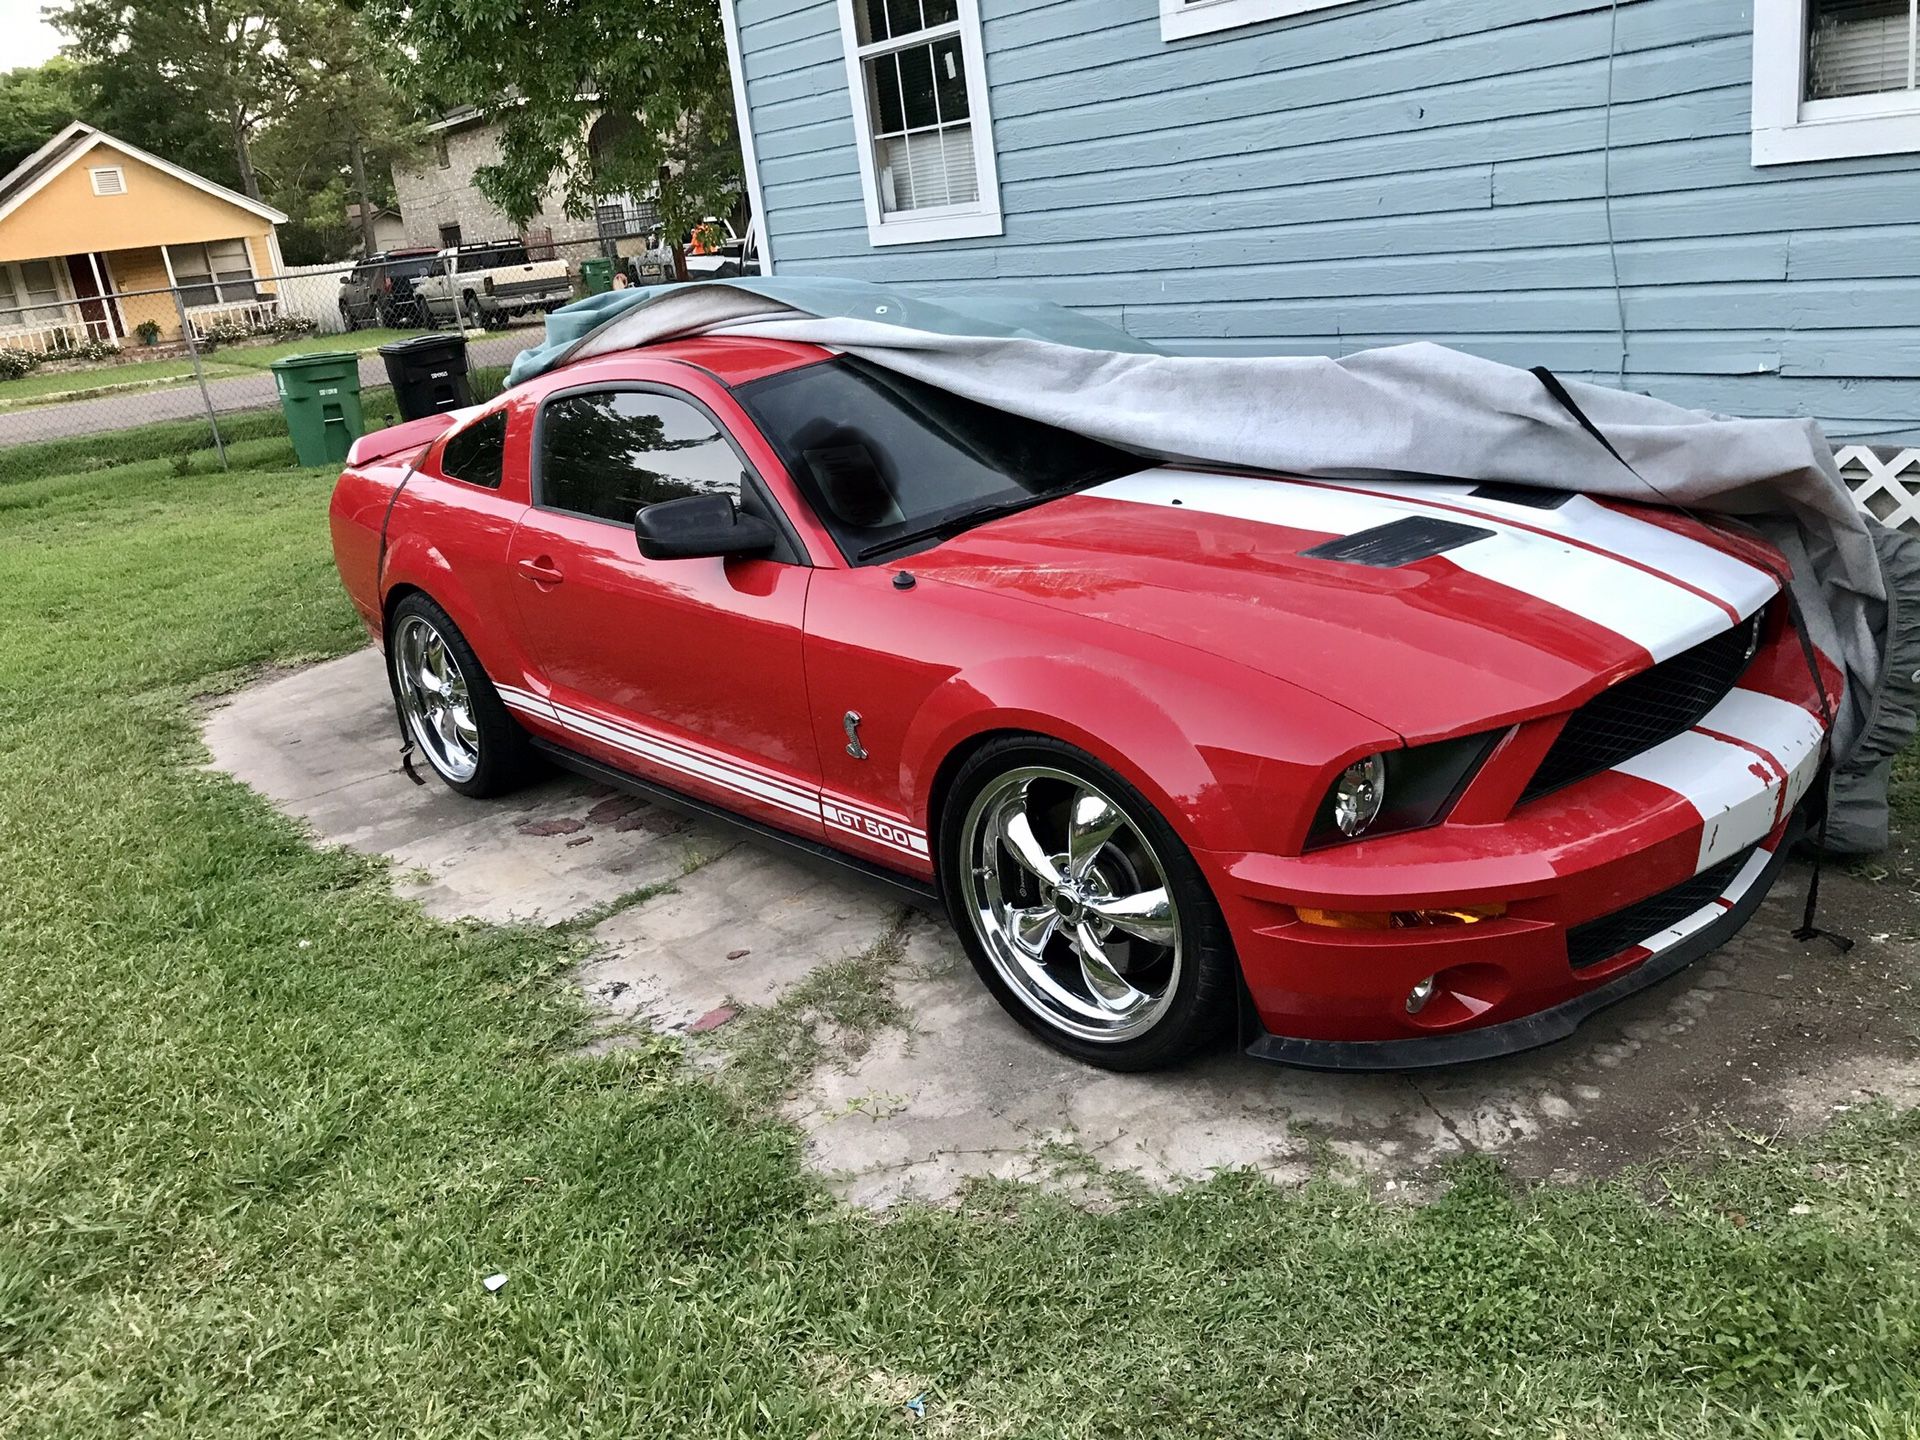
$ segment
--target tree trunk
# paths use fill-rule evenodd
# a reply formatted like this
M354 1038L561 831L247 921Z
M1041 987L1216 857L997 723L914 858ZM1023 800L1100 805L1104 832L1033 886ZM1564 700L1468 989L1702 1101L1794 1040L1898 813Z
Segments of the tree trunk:
M351 141L350 154L354 185L360 208L360 226L363 258L372 256L377 251L374 214L370 199L365 169L363 140L356 131Z
M684 282L690 278L686 263L685 247L676 239L672 244L672 255L675 280Z
M260 187L250 156L244 116L237 108L230 117L231 130L237 168L243 191L248 197L257 202L263 201Z

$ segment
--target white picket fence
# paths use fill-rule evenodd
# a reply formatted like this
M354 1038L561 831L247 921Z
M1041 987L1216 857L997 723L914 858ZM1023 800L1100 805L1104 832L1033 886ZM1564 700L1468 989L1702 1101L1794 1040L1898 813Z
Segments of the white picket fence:
M1865 445L1845 445L1836 452L1836 460L1858 506L1890 527L1920 533L1920 448L1878 448Z

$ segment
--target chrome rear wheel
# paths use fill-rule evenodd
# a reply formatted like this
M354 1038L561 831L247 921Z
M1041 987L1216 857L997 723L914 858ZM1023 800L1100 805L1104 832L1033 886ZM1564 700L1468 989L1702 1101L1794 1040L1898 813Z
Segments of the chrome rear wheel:
M401 619L396 631L394 669L402 707L411 735L434 769L444 778L455 783L471 781L481 765L481 737L467 678L455 653L437 627L424 615L410 614Z
M1047 765L1023 765L995 775L971 800L959 830L963 923L971 927L995 973L1014 997L1048 1028L1084 1042L1114 1045L1146 1036L1165 1018L1176 997L1186 960L1177 894L1142 818L1086 777Z

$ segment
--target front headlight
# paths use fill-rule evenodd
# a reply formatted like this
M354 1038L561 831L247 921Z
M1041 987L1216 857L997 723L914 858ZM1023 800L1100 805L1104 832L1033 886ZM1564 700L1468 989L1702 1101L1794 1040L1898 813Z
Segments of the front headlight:
M1310 849L1365 837L1422 828L1441 820L1506 730L1373 754L1347 765L1335 779L1310 828L1305 847Z
M1348 838L1356 838L1365 832L1377 819L1386 798L1386 766L1384 756L1375 754L1347 766L1336 781L1330 797L1334 824L1341 834Z

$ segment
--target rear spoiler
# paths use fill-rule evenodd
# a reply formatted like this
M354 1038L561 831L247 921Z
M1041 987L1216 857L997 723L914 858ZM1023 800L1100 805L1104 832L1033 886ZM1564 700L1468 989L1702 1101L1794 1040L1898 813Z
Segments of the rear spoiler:
M346 458L347 465L356 468L411 450L422 448L473 413L477 406L437 413L372 432L353 441Z

